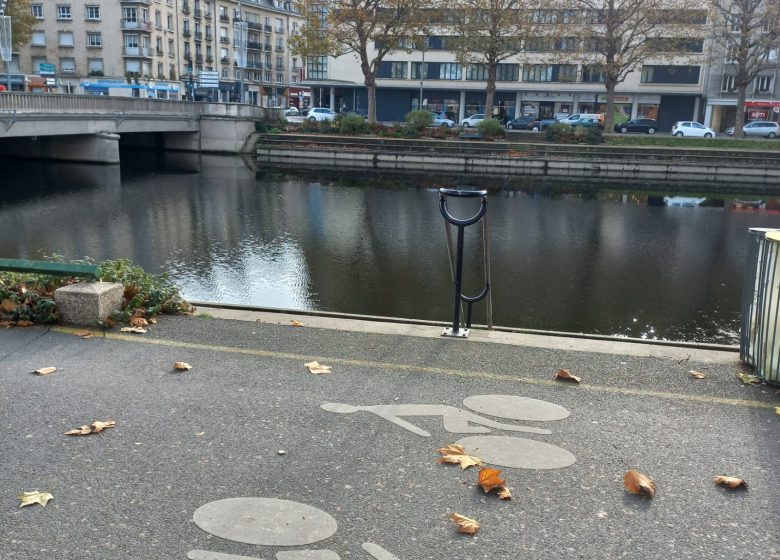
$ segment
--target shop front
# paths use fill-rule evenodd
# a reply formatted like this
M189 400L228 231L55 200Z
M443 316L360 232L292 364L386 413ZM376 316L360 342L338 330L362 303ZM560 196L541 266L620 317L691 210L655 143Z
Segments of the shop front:
M310 106L311 92L309 88L295 87L291 86L289 89L288 98L288 106L294 106L300 110L305 110Z
M780 101L773 101L766 100L762 101L745 101L745 122L758 120L778 122L780 115Z

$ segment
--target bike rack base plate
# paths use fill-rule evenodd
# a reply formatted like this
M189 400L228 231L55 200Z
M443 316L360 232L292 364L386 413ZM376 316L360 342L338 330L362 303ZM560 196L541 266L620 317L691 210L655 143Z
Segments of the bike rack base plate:
M453 331L452 327L448 327L443 329L442 336L446 337L461 338L468 338L470 329L460 329L456 332Z

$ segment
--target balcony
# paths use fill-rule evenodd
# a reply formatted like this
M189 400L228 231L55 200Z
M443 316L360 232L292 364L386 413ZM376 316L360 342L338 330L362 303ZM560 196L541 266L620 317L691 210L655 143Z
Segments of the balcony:
M207 41L211 41L213 38L213 34L210 32L206 32L205 37L205 38Z
M264 50L267 51L272 51L272 45L270 43L266 43L264 46Z
M192 55L190 52L186 52L183 54L183 58L188 61L191 61L192 59Z
M163 50L158 48L157 50L156 48L156 55L161 57L162 55L163 57L164 52Z
M285 49L283 45L276 45L276 49L275 47L276 52L284 52Z
M263 63L251 61L247 63L247 68L258 69L262 69L263 67Z
M222 57L220 60L220 62L224 64L228 64L230 63L230 59L227 57Z
M278 71L283 71L284 69L284 65L277 64L275 67L275 70Z
M219 40L220 42L221 43L226 44L230 44L230 40L229 37L223 36L221 36Z
M123 49L123 56L129 57L152 58L152 49L145 47L132 47L124 46Z
M255 22L247 22L248 29L261 30L264 28L261 24Z
M200 8L195 8L194 13L194 18L197 19L201 19L203 16L203 10Z
M249 41L248 43L247 41L247 48L257 50L263 50L262 43L261 43Z
M190 30L185 28L182 32L182 36L186 38L192 37L191 36L191 32Z
M186 15L190 14L190 8L188 3L184 3L182 6L182 13Z
M195 60L196 64L202 64L203 62L203 55L201 54L196 54L195 56Z
M278 33L282 33L284 32L284 28L280 26L281 27L275 27L275 32Z
M229 22L230 20L229 16L226 14L220 14L219 17L220 21L225 22Z
M270 25L264 25L264 31L270 33L272 30L272 26Z
M205 59L207 63L210 63L214 61L214 57L211 55L206 55Z
M210 11L206 11L203 16L206 19L211 21L212 15Z
M140 31L151 32L151 22L145 21L136 21L132 20L122 19L121 22L121 30L131 30Z
M196 41L201 41L203 37L203 36L202 32L196 31L194 37Z

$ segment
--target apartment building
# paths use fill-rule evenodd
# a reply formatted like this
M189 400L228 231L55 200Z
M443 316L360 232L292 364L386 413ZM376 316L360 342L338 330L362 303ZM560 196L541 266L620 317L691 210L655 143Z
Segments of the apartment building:
M549 40L541 37L526 42L521 53L499 65L494 110L497 116L513 118L524 114L543 118L563 113L598 112L606 108L606 93L603 77L594 66L587 64L587 41L564 37ZM471 114L484 112L487 67L483 64L458 64L454 51L448 48L449 34L428 36L405 49L389 53L380 65L377 83L377 119L387 121L402 121L406 113L421 106L437 113L445 112L452 119L459 120ZM667 130L676 120L699 119L704 112L708 65L707 10L697 10L691 20L690 38L682 45L685 51L676 56L666 55L648 59L617 86L617 108L630 118L644 117L657 118ZM305 85L312 87L312 105L330 106L335 110L367 107L367 96L360 68L354 55L350 54L338 58L324 57L307 61ZM591 25L584 10L566 10L578 13L582 26ZM539 14L541 20L557 21L554 14ZM377 52L375 46L369 58Z
M43 80L46 91L176 99L192 99L228 101L244 101L265 106L286 106L291 84L298 81L300 63L290 53L287 43L290 32L300 24L289 0L117 0L32 0L31 9L37 21L30 44L22 48L12 63L12 72Z

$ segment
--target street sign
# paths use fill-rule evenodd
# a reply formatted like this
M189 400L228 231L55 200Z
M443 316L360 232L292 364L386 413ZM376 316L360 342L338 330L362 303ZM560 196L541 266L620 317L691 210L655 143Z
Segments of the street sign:
M54 75L56 72L56 68L55 64L51 63L39 63L39 74L43 76L44 75Z
M218 88L219 84L219 73L216 71L200 71L198 77L198 87L205 88Z

